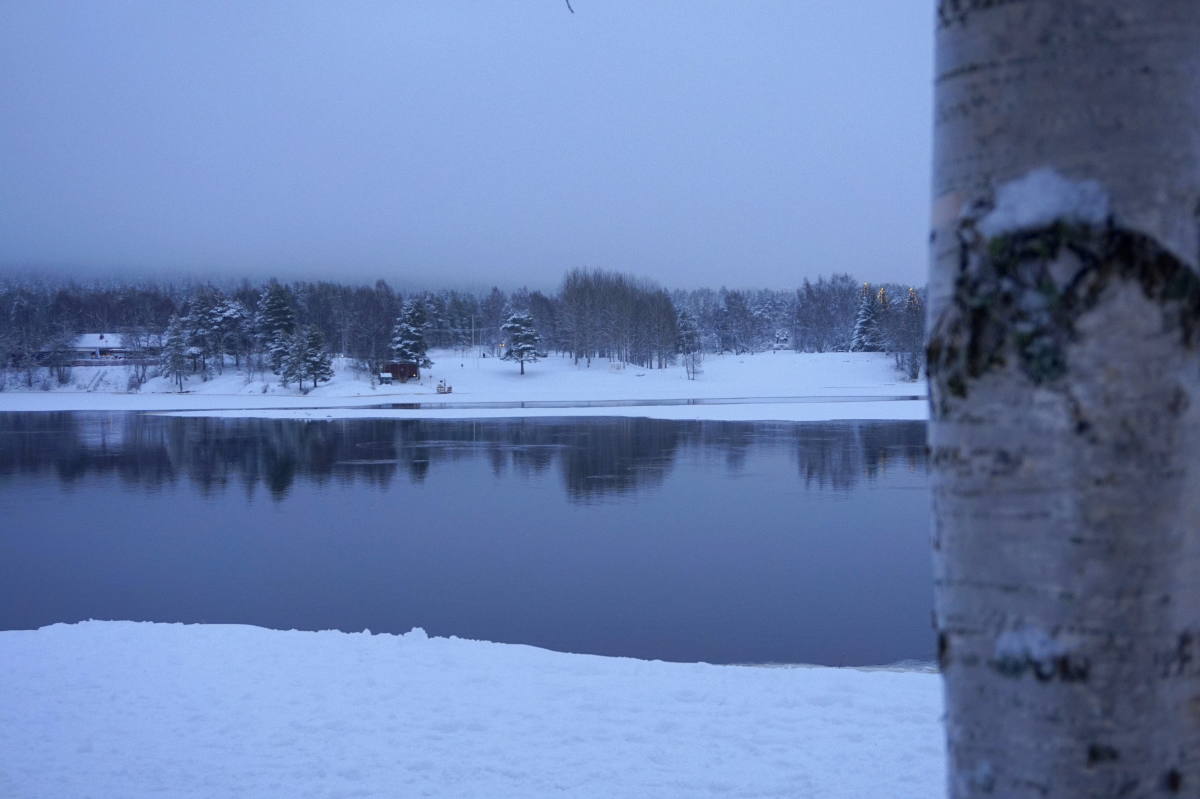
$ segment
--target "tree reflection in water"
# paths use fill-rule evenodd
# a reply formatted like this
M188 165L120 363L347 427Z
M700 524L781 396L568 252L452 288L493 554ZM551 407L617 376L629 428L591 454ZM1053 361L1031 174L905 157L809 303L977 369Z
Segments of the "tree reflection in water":
M279 628L405 631L418 624L432 633L528 644L566 651L687 661L867 664L933 656L929 629L928 489L923 424L899 422L793 423L685 422L613 417L481 420L280 420L181 418L128 413L0 414L0 629L21 629L91 617L248 624Z
M386 489L399 475L419 484L442 462L482 459L497 478L508 473L527 477L558 468L569 499L585 504L660 486L680 457L721 458L731 474L742 471L748 454L757 448L791 449L803 485L846 492L896 463L921 472L927 468L923 422L852 422L820 423L668 421L639 418L436 420L281 420L171 417L129 413L0 413L0 477L53 471L66 486L89 474L113 474L128 484L154 488L187 478L205 495L239 484L251 496L261 484L274 499L283 500L296 480L360 482Z

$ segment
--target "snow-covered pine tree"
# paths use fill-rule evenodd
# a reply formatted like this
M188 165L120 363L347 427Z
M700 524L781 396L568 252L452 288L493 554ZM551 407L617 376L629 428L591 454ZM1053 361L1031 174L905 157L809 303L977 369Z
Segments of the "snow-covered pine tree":
M302 391L304 387L305 371L306 337L303 331L296 331L288 340L280 355L278 372L281 382L285 387L294 381Z
M184 332L187 344L200 359L199 373L206 381L214 368L220 372L218 334L216 330L216 310L223 298L220 292L210 287L201 287L187 303L186 311L180 318L181 328Z
M246 354L250 346L248 331L249 312L240 301L224 297L214 310L214 329L217 335L217 348L221 358L228 354L235 358L235 366L240 366L242 356Z
M393 335L391 344L396 360L403 363L415 363L420 368L428 368L434 364L426 355L427 348L424 329L425 316L419 304L409 300L404 304L393 329Z
M188 346L183 324L178 316L173 316L163 337L163 346L161 352L161 367L163 375L176 382L179 390L183 391L183 380L189 369Z
M677 317L678 335L678 349L681 355L688 380L694 380L699 371L702 355L702 345L700 332L694 316L685 309L679 312Z
M507 319L500 328L507 337L507 345L501 359L519 362L521 375L525 374L525 362L533 363L545 355L537 350L540 339L531 315L523 312L517 312L509 315Z
M317 328L309 326L303 332L302 371L302 379L313 380L313 389L321 382L325 382L331 380L334 374L331 357L325 349L323 336Z
M282 376L282 365L292 343L292 339L295 328L295 315L290 303L287 289L273 281L262 293L258 302L256 326L261 346L267 357L268 364L273 372Z
M453 343L450 333L446 299L444 294L437 294L430 292L425 295L422 301L425 317L424 328L427 344L436 347L450 347Z
M869 283L864 283L861 292L859 305L852 337L850 350L854 352L877 352L881 350L878 297Z

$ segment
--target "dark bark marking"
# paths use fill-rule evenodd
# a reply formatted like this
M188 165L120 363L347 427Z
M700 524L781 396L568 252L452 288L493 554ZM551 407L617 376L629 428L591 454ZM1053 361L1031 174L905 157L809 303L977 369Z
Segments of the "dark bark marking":
M1176 387L1167 406L1169 413L1175 416L1180 416L1184 414L1190 406L1190 399L1187 393L1180 387Z
M1178 770L1173 768L1164 776L1164 786L1168 793L1176 794L1181 791L1183 783L1183 779L1182 775Z
M1094 743L1088 746L1087 755L1087 766L1091 767L1101 763L1110 762L1118 760L1120 756L1118 750L1111 746L1104 744Z
M1019 2L1023 2L1026 0L940 0L937 9L937 20L939 29L955 24L965 25L969 16L972 12L994 8Z
M997 450L991 453L992 457L992 462L990 474L995 477L1007 477L1017 472L1020 468L1024 460L1023 456L1004 450Z
M940 671L945 671L949 663L950 651L949 636L944 632L939 632L937 639L937 659Z
M1077 399L1073 396L1069 396L1069 410L1073 424L1073 428L1076 435L1081 436L1088 436L1092 429L1093 425L1086 417L1083 408Z
M995 69L998 65L994 62L982 62L978 63L967 63L936 76L935 83L939 83L978 73L982 73Z
M1184 676L1192 672L1192 666L1196 659L1197 638L1189 631L1184 631L1179 635L1174 648L1158 658L1160 665L1160 675L1165 678L1170 677Z
M1086 683L1090 675L1090 662L1085 659L1072 658L1069 654L1042 659L1036 659L1029 655L1002 657L989 661L989 665L1002 676L1018 679L1027 673L1032 674L1037 681L1045 683L1057 680L1064 683Z
M1014 363L1033 385L1060 388L1067 371L1067 347L1076 337L1076 321L1102 303L1105 291L1116 282L1138 283L1146 298L1160 306L1167 329L1179 329L1184 346L1195 350L1200 341L1200 276L1150 236L1111 225L1099 227L1061 222L988 239L978 234L970 218L960 225L959 271L952 299L934 325L927 351L928 373L944 414L953 398L967 398L972 381ZM1186 412L1189 400L1182 388L1174 393L1166 409L1175 416ZM1076 421L1076 432L1084 436L1092 425L1080 416ZM1073 267L1067 275L1062 267L1073 262Z

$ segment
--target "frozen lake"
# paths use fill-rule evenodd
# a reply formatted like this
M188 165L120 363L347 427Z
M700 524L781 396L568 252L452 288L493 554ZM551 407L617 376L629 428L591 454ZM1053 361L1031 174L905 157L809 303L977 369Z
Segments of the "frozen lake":
M419 625L432 634L529 644L564 651L685 661L880 664L933 658L928 492L923 422L755 423L624 418L307 421L56 412L0 414L0 629L17 629L88 618L243 623L279 628L403 631Z

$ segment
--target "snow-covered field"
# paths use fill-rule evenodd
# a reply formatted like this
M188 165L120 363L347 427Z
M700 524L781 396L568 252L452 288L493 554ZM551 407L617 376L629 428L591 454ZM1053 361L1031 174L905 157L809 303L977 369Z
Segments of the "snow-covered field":
M688 381L681 366L663 370L614 367L602 360L589 366L575 366L569 359L554 357L529 365L523 377L513 363L446 352L431 352L435 364L420 383L373 387L367 377L339 362L335 379L302 396L294 387L284 389L273 375L248 377L230 370L208 381L192 378L180 394L163 378L153 379L135 394L123 390L129 379L125 367L75 367L70 385L51 391L6 390L0 393L0 411L43 410L137 410L226 412L222 415L256 415L301 417L406 416L441 417L608 415L652 416L656 418L757 420L922 419L928 415L925 400L892 401L883 397L925 395L925 384L904 381L887 355L868 353L822 353L771 352L739 356L707 356L698 380ZM469 406L414 410L361 410L361 406L384 403L443 403ZM472 404L524 402L580 403L575 408L477 408ZM732 402L713 405L637 405L638 400L739 400L753 397L756 402ZM438 395L434 388L441 379L454 388L451 395ZM768 402L764 398L805 397L803 402ZM596 400L611 403L602 409L583 405Z
M943 794L940 680L927 673L819 668L765 668L666 663L556 653L529 647L427 637L419 630L404 636L274 631L246 626L91 622L0 633L0 796L42 799L69 797L590 797L812 797L822 799L925 799Z

